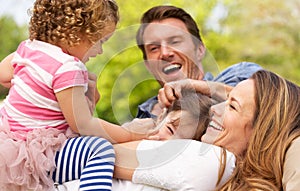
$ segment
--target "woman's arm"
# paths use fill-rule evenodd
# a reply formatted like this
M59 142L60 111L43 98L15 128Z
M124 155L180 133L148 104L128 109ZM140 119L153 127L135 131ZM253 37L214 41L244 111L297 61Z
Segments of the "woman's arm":
M138 166L138 162L136 153L137 147L140 142L141 141L133 141L135 142L130 142L118 144L113 145L114 147L116 157L114 173L114 178L117 178L125 180L132 180L132 179L134 172Z
M134 140L139 140L147 137L147 130L151 129L154 125L151 119L145 119L143 125L145 129L145 133L139 133L131 132L124 128L120 126L92 116L84 93L84 87L77 86L75 87L71 87L56 93L56 96L60 106L65 118L72 130L83 135L99 136L104 138L108 140L113 143L127 142Z
M10 88L11 86L11 80L13 77L13 70L14 70L11 64L12 58L13 60L14 53L12 53L6 57L1 61L0 66L0 84L7 88Z

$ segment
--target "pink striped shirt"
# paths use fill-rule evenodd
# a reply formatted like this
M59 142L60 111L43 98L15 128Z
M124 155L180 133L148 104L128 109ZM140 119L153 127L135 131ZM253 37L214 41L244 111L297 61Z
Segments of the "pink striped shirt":
M78 59L63 52L59 47L41 41L33 40L35 41L26 40L20 44L16 52L12 61L12 64L14 68L14 76L12 80L12 85L10 89L9 94L4 101L4 106L1 110L1 115L7 119L12 131L22 130L23 131L29 131L35 128L52 128L64 129L68 127L67 123L58 104L55 94L56 93L70 87L79 86L84 86L87 91L88 74L85 65Z

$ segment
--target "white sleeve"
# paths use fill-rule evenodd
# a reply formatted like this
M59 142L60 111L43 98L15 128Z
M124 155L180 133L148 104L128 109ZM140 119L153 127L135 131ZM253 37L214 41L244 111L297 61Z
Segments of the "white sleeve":
M139 162L139 166L134 173L132 182L145 184L173 191L194 190L214 190L216 186L220 164L221 148L215 146L192 140L181 140L155 141L145 140L140 143L137 149L137 157ZM227 151L227 162L225 172L221 182L224 183L230 176L235 166L235 158L233 154Z

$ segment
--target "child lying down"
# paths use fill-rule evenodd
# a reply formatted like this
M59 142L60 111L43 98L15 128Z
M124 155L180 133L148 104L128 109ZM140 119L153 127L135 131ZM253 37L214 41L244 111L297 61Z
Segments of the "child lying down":
M171 108L165 111L158 119L157 124L158 132L154 137L160 140L147 140L137 141L114 145L116 156L116 162L112 190L115 191L134 191L193 190L213 190L224 183L231 174L235 166L235 156L231 153L219 147L201 142L200 139L204 132L210 120L209 113L211 102L210 98L194 92L188 91L183 93L182 98L174 102ZM61 191L68 190L79 190L79 180L68 182L57 186L57 190Z

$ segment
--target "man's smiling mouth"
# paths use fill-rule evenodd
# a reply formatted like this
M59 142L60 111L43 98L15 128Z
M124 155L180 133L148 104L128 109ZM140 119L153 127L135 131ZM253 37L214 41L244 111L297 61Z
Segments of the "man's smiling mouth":
M178 64L173 64L171 65L170 65L164 68L163 71L165 74L169 74L175 71L177 71L181 69L182 65Z

